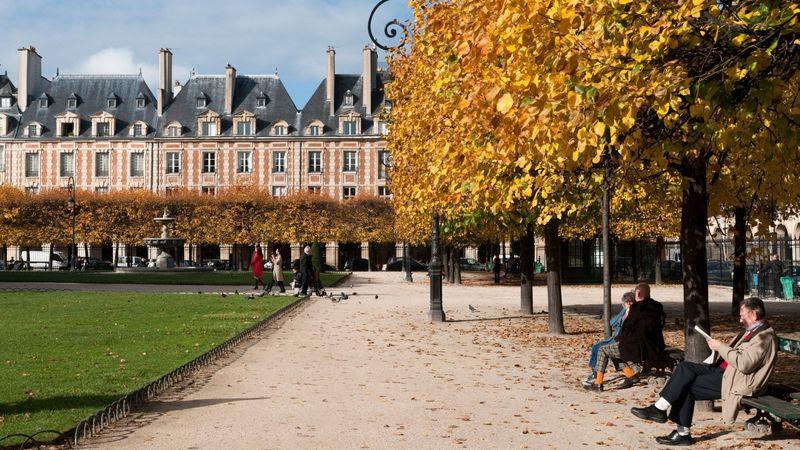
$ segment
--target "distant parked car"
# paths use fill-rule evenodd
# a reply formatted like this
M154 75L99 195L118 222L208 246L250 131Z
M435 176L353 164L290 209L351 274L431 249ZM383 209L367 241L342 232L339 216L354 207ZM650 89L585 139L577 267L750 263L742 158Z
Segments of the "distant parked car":
M206 266L212 267L216 270L230 270L230 264L229 260L215 259L211 259L205 261Z
M79 258L79 267L85 270L113 270L113 264L109 261L105 261L95 257L89 257L87 258Z
M137 256L118 256L116 267L147 267L147 259Z
M31 269L48 269L50 266L51 256L49 251L32 251L22 251L20 255L21 266L26 268L26 263L30 254L30 263L29 265ZM63 253L59 251L54 251L52 255L52 266L54 270L63 269L67 269L69 266L68 257Z
M344 265L344 271L369 271L369 260L362 258L354 258L356 259L351 258L346 261Z
M403 271L403 257L399 257L395 258L386 264L385 271ZM428 266L421 263L411 258L411 271L428 271Z
M461 269L467 271L481 271L485 269L485 266L477 261L476 259L472 258L460 258L459 261Z

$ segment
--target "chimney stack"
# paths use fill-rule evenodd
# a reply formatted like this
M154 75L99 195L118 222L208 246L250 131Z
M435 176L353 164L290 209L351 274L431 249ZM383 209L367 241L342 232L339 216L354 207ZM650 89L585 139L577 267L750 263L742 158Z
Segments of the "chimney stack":
M17 101L19 109L24 112L34 96L39 95L42 87L41 64L42 59L33 46L26 48L22 48L18 49L18 74Z
M335 112L335 101L334 103L335 95L335 50L329 46L327 50L327 63L326 86L326 100L329 106L329 115L333 116Z
M159 84L157 100L158 114L160 117L173 98L172 89L172 52L167 48L161 48L159 52Z
M226 67L225 95L224 111L226 115L232 114L233 108L233 102L235 85L236 75L236 69L229 64Z
M366 116L372 116L373 112L373 104L372 106L373 93L376 84L377 64L377 52L368 46L364 46L362 57L363 61L362 84L363 89L362 96L362 101L365 108L365 112Z

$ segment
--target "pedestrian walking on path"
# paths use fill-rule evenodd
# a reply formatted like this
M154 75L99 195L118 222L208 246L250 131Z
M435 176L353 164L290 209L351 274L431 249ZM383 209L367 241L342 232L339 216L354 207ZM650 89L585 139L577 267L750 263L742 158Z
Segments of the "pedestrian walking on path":
M285 293L284 278L282 267L282 256L279 249L276 248L273 255L270 256L270 260L272 263L272 278L269 284L265 288L265 292L270 292L273 286L277 284L280 290L280 293Z
M255 280L255 284L254 289L259 289L259 281L263 287L267 284L263 281L263 271L264 267L263 255L262 257L260 246L256 245L253 255L250 262L251 269Z

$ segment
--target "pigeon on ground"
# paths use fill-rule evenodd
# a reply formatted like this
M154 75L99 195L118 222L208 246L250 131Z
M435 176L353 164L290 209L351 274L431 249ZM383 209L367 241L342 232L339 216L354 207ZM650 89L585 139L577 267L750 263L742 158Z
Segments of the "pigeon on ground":
M353 292L354 293L350 294L354 296L357 295L357 292Z
M235 289L235 294L238 295L239 295L238 288L236 291Z
M221 293L221 296L224 298L228 296L224 293Z
M255 298L253 294L248 294L247 297L248 300L253 300Z
M375 299L378 299L380 297L377 295L375 295Z
M478 310L471 305L470 303L468 306L470 311L472 312L476 312Z
M202 294L202 291L198 291L198 294Z

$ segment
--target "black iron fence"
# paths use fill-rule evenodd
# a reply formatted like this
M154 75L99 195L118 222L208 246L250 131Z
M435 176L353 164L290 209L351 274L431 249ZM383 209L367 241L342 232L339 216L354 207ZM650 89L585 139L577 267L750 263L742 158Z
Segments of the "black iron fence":
M747 244L747 264L746 268L748 288L751 294L763 297L784 297L784 291L780 278L785 277L792 278L794 290L800 293L800 239L780 238L776 239L748 239ZM655 242L641 241L615 241L611 242L612 278L615 283L654 282L657 246ZM599 239L565 241L562 245L562 277L565 282L576 283L598 283L602 281L602 248ZM732 239L708 239L707 244L707 263L709 284L731 286L733 281L733 255L734 247ZM662 281L669 283L678 283L682 280L681 254L679 241L666 241L663 246L660 265Z

